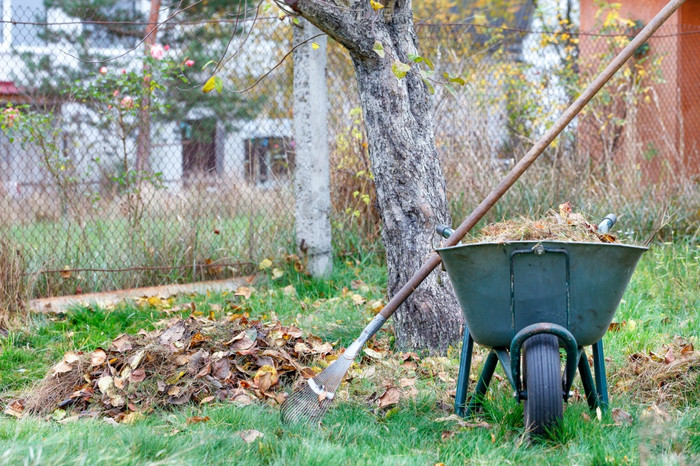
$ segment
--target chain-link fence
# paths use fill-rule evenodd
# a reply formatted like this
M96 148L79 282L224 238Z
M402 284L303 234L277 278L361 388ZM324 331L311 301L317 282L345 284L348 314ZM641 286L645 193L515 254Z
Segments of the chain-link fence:
M55 10L41 11L13 7L2 28L0 96L5 103L0 154L0 242L6 259L19 264L35 295L84 292L176 281L226 277L254 270L262 258L293 249L294 196L290 181L295 166L292 126L292 62L285 58L291 47L291 22L258 18L254 21L170 21L159 29L153 43L142 43L146 22L87 21ZM700 140L700 94L696 77L700 61L693 52L700 43L700 30L662 30L637 55L514 188L491 218L511 214L537 214L566 200L597 213L613 210L626 214L634 228L647 229L666 204L680 212L675 225L691 235L697 209L698 144ZM579 34L563 29L556 32L523 31L472 25L417 25L422 53L434 68L427 81L434 89L436 139L455 217L460 218L486 194L628 38L631 32ZM351 62L339 45L330 43L328 53L329 119L335 232L375 235L377 227L367 146ZM200 90L216 66L224 92Z

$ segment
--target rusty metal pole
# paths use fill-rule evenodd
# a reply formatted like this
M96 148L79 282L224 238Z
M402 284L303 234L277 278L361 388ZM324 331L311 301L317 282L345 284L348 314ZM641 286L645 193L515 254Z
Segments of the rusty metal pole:
M613 60L564 112L554 124L513 168L497 186L456 229L454 233L444 242L444 246L454 246L466 235L527 169L607 82L633 54L636 49L649 39L654 32L683 4L685 0L671 0ZM379 314L387 320L405 300L436 267L442 261L437 253L433 252L424 264L392 298Z

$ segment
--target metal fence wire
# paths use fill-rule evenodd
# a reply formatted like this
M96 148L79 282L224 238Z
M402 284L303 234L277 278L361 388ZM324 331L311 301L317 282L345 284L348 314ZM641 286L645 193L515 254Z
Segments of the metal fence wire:
M262 258L293 250L294 195L291 180L294 170L292 63L290 58L292 22L262 18L232 25L230 21L170 21L143 43L145 23L90 21L61 12L12 6L9 19L3 17L0 56L0 98L4 103L0 149L0 244L5 254L16 254L36 296L67 294L187 280L221 278L255 269ZM533 215L568 199L583 207L612 208L639 217L639 228L655 220L658 209L649 208L657 201L685 211L697 209L698 145L700 141L700 64L700 30L674 27L660 30L552 146L492 217L517 213ZM460 217L481 199L571 101L590 78L624 45L633 31L530 31L463 24L418 24L417 28L423 56L431 61L428 82L433 89L435 136L454 216ZM367 146L351 61L339 45L329 42L327 70L334 226L339 235L344 226L363 223L369 232L377 230ZM224 91L203 93L202 86L216 65Z

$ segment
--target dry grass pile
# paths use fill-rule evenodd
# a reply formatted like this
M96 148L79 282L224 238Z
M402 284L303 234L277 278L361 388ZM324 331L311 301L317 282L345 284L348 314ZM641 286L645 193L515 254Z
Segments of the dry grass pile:
M663 355L653 352L647 354L635 353L628 357L628 363L615 372L614 376L617 380L615 390L632 393L637 398L655 402L660 404L666 402L683 406L691 396L693 391L697 392L700 378L700 351L695 350L693 344L677 337L672 342L663 346Z
M570 201L559 206L559 211L550 210L545 217L537 220L522 217L488 225L482 229L480 235L471 241L480 243L485 242L505 243L511 241L541 241L545 240L560 241L593 242L611 243L618 241L615 237L607 233L600 233L595 223L591 223L580 213L573 211Z
M144 413L154 409L193 403L202 404L214 401L230 401L239 405L247 405L257 400L274 405L282 403L286 396L282 391L297 379L313 377L320 367L333 358L333 346L313 336L305 337L298 328L282 326L279 322L265 322L250 320L239 314L220 320L191 316L185 320L177 318L162 322L164 328L148 332L143 329L135 335L122 334L113 340L108 348L99 348L88 354L68 352L49 372L25 400L16 400L11 406L18 413L48 414L60 408L79 414L104 414L118 421L133 412Z

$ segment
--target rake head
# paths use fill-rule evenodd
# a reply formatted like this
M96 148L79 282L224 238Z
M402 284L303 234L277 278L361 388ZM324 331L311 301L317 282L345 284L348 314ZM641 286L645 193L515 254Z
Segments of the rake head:
M306 422L312 424L318 424L326 413L335 396L336 391L354 360L365 343L379 330L387 319L379 312L365 328L359 337L346 350L343 354L315 377L307 380L303 387L290 395L281 406L281 419L283 423L297 423Z
M281 406L281 418L283 423L303 423L318 424L326 413L335 397L335 393L353 361L343 355L312 379L308 379L302 388L291 394Z

